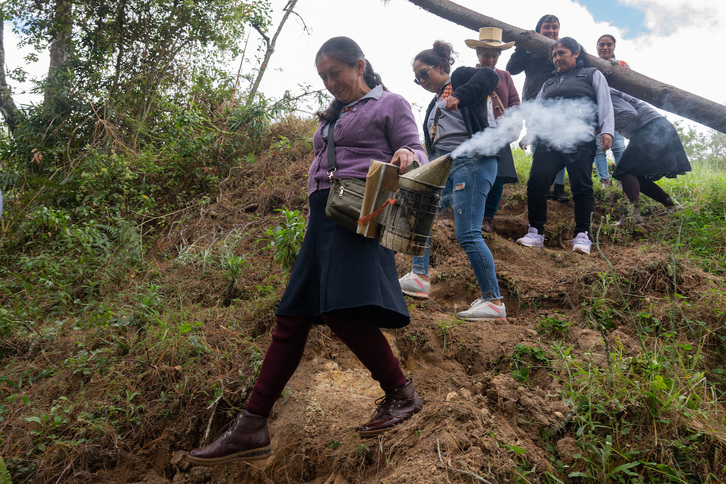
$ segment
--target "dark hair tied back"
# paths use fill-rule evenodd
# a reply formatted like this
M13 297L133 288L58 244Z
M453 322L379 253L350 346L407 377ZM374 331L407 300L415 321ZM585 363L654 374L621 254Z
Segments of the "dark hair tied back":
M616 40L614 36L611 34L605 34L603 35L602 35L598 38L597 43L599 44L602 39L606 37L610 38L615 46L616 42Z
M586 68L590 65L587 59L587 53L582 45L573 38L571 37L563 37L557 41L554 45L553 43L552 52L557 46L561 45L571 51L573 55L579 51L578 60L578 64L582 63Z
M455 63L454 58L457 54L453 49L453 45L449 43L439 40L434 42L432 49L427 49L416 55L413 62L419 61L426 64L437 67L439 66L443 66L445 72L450 74L451 66Z
M316 63L321 56L325 55L354 68L359 58L365 62L365 69L362 77L371 89L381 84L384 90L387 90L383 84L380 75L374 71L371 64L366 58L358 44L350 38L343 36L331 38L322 45L315 56ZM338 118L344 106L340 101L334 99L328 108L322 111L316 113L320 121L331 121Z

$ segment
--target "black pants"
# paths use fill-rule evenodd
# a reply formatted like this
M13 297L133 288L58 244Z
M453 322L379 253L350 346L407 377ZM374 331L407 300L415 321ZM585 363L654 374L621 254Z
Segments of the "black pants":
M538 144L534 154L527 187L529 225L537 229L538 233L542 234L547 220L547 197L550 185L557 172L566 167L568 172L574 205L574 214L575 224L574 235L583 232L589 232L591 219L594 208L594 198L592 180L592 169L596 146L595 140L575 146L574 151L561 151L556 148L543 143Z

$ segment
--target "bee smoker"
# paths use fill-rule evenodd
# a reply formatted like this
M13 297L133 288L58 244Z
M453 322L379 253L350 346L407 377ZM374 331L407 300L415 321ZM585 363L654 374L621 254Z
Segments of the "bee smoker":
M453 163L453 158L447 154L399 177L398 184L393 195L394 203L388 206L382 216L380 239L380 243L384 246L395 251L416 256L423 255L428 241L435 216L437 212L440 198Z

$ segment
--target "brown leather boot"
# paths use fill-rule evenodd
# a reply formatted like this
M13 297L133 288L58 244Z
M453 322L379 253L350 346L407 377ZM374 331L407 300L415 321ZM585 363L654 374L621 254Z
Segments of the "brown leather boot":
M493 219L492 217L484 216L483 220L482 229L484 232L489 233L493 232Z
M372 419L360 427L359 434L360 438L366 438L378 435L386 431L408 419L423 408L423 403L415 391L411 380L409 378L406 384L391 391L386 393L386 395L377 401L378 407Z
M187 457L190 462L201 465L215 465L238 460L254 460L266 458L270 455L270 439L267 424L267 418L244 411L238 414L230 428L212 443L206 446L192 450Z

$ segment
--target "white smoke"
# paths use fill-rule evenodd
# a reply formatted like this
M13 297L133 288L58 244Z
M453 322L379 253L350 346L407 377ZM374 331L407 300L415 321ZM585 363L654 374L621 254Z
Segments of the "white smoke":
M517 108L510 108L504 115L497 119L497 127L484 129L462 144L450 154L454 158L472 156L494 156L503 148L518 138L521 132L523 119L527 124L527 135L525 139L529 142L545 143L562 151L571 151L579 144L592 140L592 124L597 116L597 105L589 99L579 98L575 99L549 99L536 102L525 102Z

